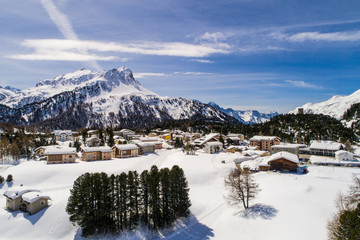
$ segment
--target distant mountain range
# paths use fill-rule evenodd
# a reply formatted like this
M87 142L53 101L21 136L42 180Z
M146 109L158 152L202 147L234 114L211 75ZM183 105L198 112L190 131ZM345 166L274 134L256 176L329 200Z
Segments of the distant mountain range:
M345 112L350 109L353 104L360 103L360 90L356 91L350 95L346 96L334 96L330 98L330 99L323 102L317 103L308 103L300 107L299 107L292 111L289 112L291 113L297 113L299 108L303 109L304 113L307 113L322 114L331 116L339 120L342 120Z
M267 113L269 114L263 113L261 113L255 110L244 110L246 111L239 110L235 110L231 108L229 108L225 109L221 107L214 102L209 102L208 104L216 108L230 116L234 117L235 118L240 122L246 124L256 124L263 123L270 120L273 117L279 115L277 112Z
M144 88L138 81L134 79L132 71L125 67L107 71L93 72L84 69L39 82L35 87L23 90L15 89L10 87L0 88L0 122L11 122L15 124L30 124L39 125L43 127L76 129L82 127L100 127L115 126L140 128L151 127L163 122L175 120L198 120L217 121L232 124L239 123L236 119L209 105L183 98L162 97Z

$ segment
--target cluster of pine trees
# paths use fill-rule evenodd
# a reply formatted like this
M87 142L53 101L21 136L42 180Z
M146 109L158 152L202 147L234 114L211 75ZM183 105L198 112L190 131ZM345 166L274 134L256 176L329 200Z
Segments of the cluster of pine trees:
M150 171L146 170L139 174L135 171L129 171L128 174L124 173L109 176L105 173L86 173L77 178L73 185L66 209L67 212L70 216L70 221L79 225L82 229L83 236L104 233L118 233L123 231L136 229L139 224L144 225L151 229L161 229L165 227L171 226L174 221L180 217L187 217L190 213L189 208L191 204L189 197L189 187L184 172L179 166L175 165L172 169L164 168L160 170L155 166L152 166Z

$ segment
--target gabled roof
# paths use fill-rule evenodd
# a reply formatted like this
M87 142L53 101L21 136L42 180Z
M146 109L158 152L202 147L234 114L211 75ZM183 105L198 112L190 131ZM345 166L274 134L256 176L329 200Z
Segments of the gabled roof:
M120 150L132 150L139 149L139 147L134 144L124 144L122 145L116 144L113 148L115 147Z
M269 162L281 159L285 159L292 162L297 163L299 163L299 160L297 156L298 155L292 154L288 152L281 151L281 152L276 153L270 156L267 161L268 161L269 164Z
M20 197L24 194L30 192L38 192L36 193L40 192L40 191L33 189L25 189L21 187L19 188L12 188L12 190L8 190L4 192L4 196L5 196L13 200L14 200L19 197Z
M329 141L312 141L312 142L309 148L312 149L332 150L339 150L346 147L342 144L337 142Z
M45 149L45 153L46 155L53 154L76 154L76 148L66 147L62 147L59 146L55 147L49 147Z
M40 199L46 199L50 200L52 198L48 197L50 196L42 195L40 191L35 191L37 192L31 191L33 192L28 192L22 195L22 199L27 202L31 204Z
M252 136L254 137L250 138L250 141L271 141L277 139L281 140L279 139L281 138L274 136Z
M57 136L63 134L65 134L71 136L72 135L72 131L70 130L54 130L53 133L54 134Z
M82 151L87 152L112 152L112 149L110 147L106 146L100 146L98 147L86 147L82 148Z
M219 134L217 133L212 133L200 138L193 141L193 144L198 145L202 145L209 141L213 139L217 141L218 141L215 137L219 136Z

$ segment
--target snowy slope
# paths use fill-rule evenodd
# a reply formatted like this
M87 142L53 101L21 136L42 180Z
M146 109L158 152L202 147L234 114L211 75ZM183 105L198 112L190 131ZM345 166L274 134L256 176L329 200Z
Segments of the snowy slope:
M339 191L346 192L348 185L352 183L353 174L360 178L360 169L355 168L325 167L309 166L310 173L306 175L287 174L259 172L254 175L262 190L248 212L240 211L227 205L224 196L226 192L224 185L224 177L234 166L233 160L240 156L232 153L184 155L180 150L161 150L155 153L131 158L116 159L107 161L79 162L72 164L60 164L48 165L43 162L31 161L3 170L0 174L6 177L8 173L14 175L14 183L10 186L6 184L0 185L0 239L81 239L78 227L71 224L65 210L70 188L77 177L86 172L99 172L103 171L109 174L117 174L131 170L142 171L149 168L154 164L160 168L171 167L175 164L183 168L189 183L192 205L190 209L192 214L187 222L179 223L172 229L164 231L159 235L140 230L113 238L104 236L96 239L237 239L237 238L259 240L265 239L274 240L297 240L310 239L323 240L327 239L326 223L336 210L335 205L336 196ZM52 206L32 216L19 212L9 212L5 210L5 198L2 193L23 183L25 187L38 189L52 198Z
M272 112L267 114L265 113L261 113L256 110L235 110L231 108L229 108L225 109L221 107L214 102L209 102L208 104L231 116L235 118L239 121L246 124L254 124L263 123L269 120L273 117L278 115L278 113L276 112Z
M99 127L122 124L123 127L148 127L164 121L184 119L206 119L236 123L235 119L208 105L182 98L162 97L144 88L134 77L130 69L123 67L107 71L93 72L85 69L56 77L57 78L43 80L34 87L18 92L3 91L4 96L0 101L0 121L9 121L19 124L47 122L46 124L61 125L66 128L88 127L92 126Z
M345 111L350 108L351 105L355 103L360 103L360 90L356 90L353 94L346 96L334 96L328 100L323 102L317 103L308 103L298 108L303 108L305 113L321 114L328 115L334 117L338 119L341 119ZM290 112L291 113L297 113L297 107L296 109Z

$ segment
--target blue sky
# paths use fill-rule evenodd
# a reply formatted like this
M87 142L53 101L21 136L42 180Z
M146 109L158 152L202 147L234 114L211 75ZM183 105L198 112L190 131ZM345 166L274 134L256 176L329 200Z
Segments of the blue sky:
M360 66L360 1L316 0L259 0L185 1L170 0L125 1L119 0L83 1L67 0L6 0L0 2L0 87L8 85L22 89L33 86L39 81L83 68L95 70L106 70L126 66L134 72L137 79L147 88L163 96L184 97L205 102L214 101L222 106L241 110L254 109L264 112L276 111L286 112L308 102L319 102L327 99L334 95L347 95L359 89Z

